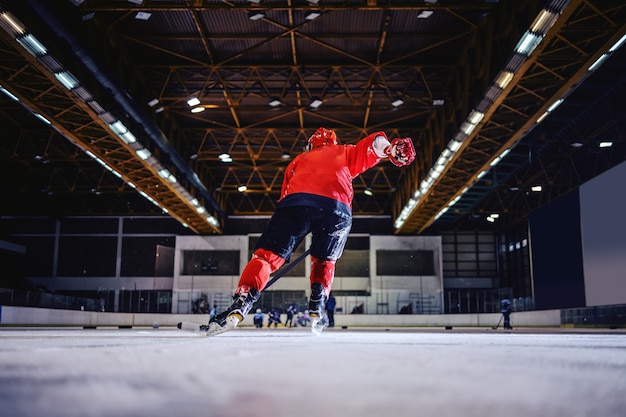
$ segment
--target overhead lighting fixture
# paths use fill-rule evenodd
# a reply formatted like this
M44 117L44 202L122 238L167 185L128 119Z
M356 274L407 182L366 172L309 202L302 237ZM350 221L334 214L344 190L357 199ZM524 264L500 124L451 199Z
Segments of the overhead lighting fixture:
M146 21L149 20L152 14L153 13L139 11L135 16L135 19L138 20L142 20Z
M311 99L310 106L311 108L315 109L319 108L322 104L323 102L320 98L316 97L315 97Z
M612 53L621 47L624 42L626 42L626 35L624 35L610 48L608 52L611 53Z
M434 12L429 10L424 10L426 11L421 11L417 16L418 19L426 19L430 17Z
M605 53L606 54L601 55L588 69L587 71L593 71L601 65L609 56L609 55Z
M443 106L445 104L445 100L441 99L435 99L432 101L432 105L435 106Z
M530 30L531 32L545 35L553 25L557 19L559 15L550 11L543 9L533 22L531 25Z
M154 98L147 103L150 107L154 107L155 105L159 103L159 99L158 98Z
M272 97L269 101L268 105L269 104L272 107L276 107L280 105L282 103L278 97Z
M128 2L133 3L139 5L141 5L143 2L143 0L127 0Z
M318 4L319 2L319 0L307 0L308 3L313 4Z
M371 188L367 188L364 190L364 194L368 196L373 196L373 192L372 192Z
M282 159L287 159L291 158L291 154L288 152L283 152L281 156Z
M69 90L71 90L78 86L79 82L78 81L70 72L64 71L63 72L55 73L54 75L59 82Z
M243 193L243 192L247 191L247 186L245 185L240 185L237 189L238 191Z
M404 100L403 99L399 97L394 97L396 98L393 98L391 103L393 107L397 107L396 108L403 105L404 104Z
M205 111L205 108L202 106L198 106L191 109L191 113L199 113Z
M529 57L543 39L544 36L533 33L527 30L515 48L515 52L519 54L524 56Z
M30 53L34 56L37 57L44 55L48 53L47 49L31 34L29 34L23 37L15 39L21 45Z
M602 148L608 148L612 147L613 144L612 141L603 141L599 143L599 147Z
M22 36L26 33L25 27L14 17L8 12L0 12L0 26L16 38Z
M17 102L19 102L19 99L14 95L10 92L4 88L0 86L0 91L6 95L13 100Z
M195 97L193 97L187 100L187 104L191 107L194 107L200 104L200 102L199 98Z
M217 157L219 158L221 162L227 163L232 162L232 158L230 154L226 153L222 153L224 154L221 154Z
M142 160L146 160L150 158L152 156L151 152L147 149L143 148L138 150L137 149L136 153Z
M259 10L255 11L250 11L248 14L248 18L253 21L259 20L265 17L265 13L263 11Z
M540 185L535 185L531 187L531 191L536 192L541 192L542 190L542 186Z
M311 21L317 18L321 15L321 11L317 10L313 10L315 11L307 11L305 14L305 20Z
M260 0L247 0L248 2L258 4L262 1Z
M48 125L51 125L51 122L43 116L41 114L37 113L33 113L34 115L35 116L43 122Z
M499 75L495 82L500 88L504 90L506 88L513 78L514 74L512 72L506 71L502 71Z

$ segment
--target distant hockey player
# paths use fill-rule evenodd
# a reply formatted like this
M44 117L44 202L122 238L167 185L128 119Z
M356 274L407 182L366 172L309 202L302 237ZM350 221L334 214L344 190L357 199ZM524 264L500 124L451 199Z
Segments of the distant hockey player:
M360 174L379 163L382 158L388 158L395 166L406 166L414 160L415 152L411 138L396 138L390 142L384 132L375 132L362 139L355 145L339 145L335 131L320 126L308 140L307 151L295 157L287 167L283 179L281 195L275 211L255 247L252 257L241 274L232 305L209 321L207 335L215 335L235 328L244 318L258 299L271 274L289 260L292 254L308 233L312 234L310 251L311 259L309 310L312 331L319 335L327 321L325 315L325 303L332 286L336 261L342 254L352 223L353 180Z
M511 301L508 299L505 299L501 300L501 312L503 315L504 321L503 325L505 330L506 329L512 329L510 322L510 317L512 310L511 305Z
M263 327L264 315L261 309L256 309L256 312L253 317L253 321L256 328L261 328Z

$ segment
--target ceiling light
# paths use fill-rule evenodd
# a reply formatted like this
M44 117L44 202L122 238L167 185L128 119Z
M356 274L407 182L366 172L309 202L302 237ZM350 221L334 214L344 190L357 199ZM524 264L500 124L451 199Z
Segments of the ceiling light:
M445 100L441 99L435 99L432 101L432 105L435 106L443 106L445 104Z
M559 15L545 9L544 8L530 26L530 31L534 33L546 34L553 25L557 19Z
M222 162L227 163L232 162L232 157L227 153L222 153L224 154L220 154L218 157Z
M317 18L321 15L321 11L317 10L313 10L315 11L307 11L305 14L305 20L307 20L311 21Z
M583 144L579 142L574 142L570 144L570 146L575 148L579 148L583 146Z
M191 109L191 113L199 113L205 111L205 108L202 106L198 106Z
M599 147L602 148L607 148L612 147L613 143L610 141L603 141L599 143Z
M272 97L269 102L268 104L272 107L276 107L280 105L282 103L278 97Z
M150 107L154 107L155 105L159 103L159 99L158 98L154 98L147 103Z
M36 57L41 56L47 54L47 50L33 35L29 34L23 37L15 39L21 45L31 54Z
M542 190L542 186L540 185L535 185L531 187L531 191L536 192L541 192Z
M19 102L19 99L14 95L10 92L4 88L2 87L0 87L0 91L6 95L13 100L17 102Z
M50 125L51 123L50 121L40 114L38 113L33 113L35 116L46 124Z
M607 59L609 55L605 53L606 54L601 55L588 69L588 71L593 71L597 68Z
M310 106L311 108L315 109L319 108L322 104L323 102L320 98L316 97L315 97L311 99Z
M196 106L200 104L200 100L196 97L191 97L193 98L188 99L187 104L192 107Z
M429 10L424 10L426 11L421 11L417 16L418 19L425 19L430 17L434 12Z
M499 75L495 82L500 88L504 90L513 78L514 74L512 72L506 71L502 71Z
M137 150L136 153L142 160L146 160L152 156L151 152L148 150L144 148Z
M403 99L399 97L394 97L396 98L393 98L391 103L393 107L398 107L404 104L404 100Z
M14 17L10 13L6 12L0 12L0 26L15 37L23 36L26 32L25 27Z
M307 0L308 3L313 4L318 4L319 2L319 0Z
M262 1L260 0L248 0L248 2L258 4Z
M78 80L70 73L66 71L64 71L59 73L55 73L54 75L59 82L69 90L71 90L78 86Z
M626 42L626 35L624 35L610 48L608 52L611 53L620 48L623 43Z
M127 1L135 4L140 5L143 3L143 0L129 0Z
M247 186L245 185L241 185L236 189L240 192L244 192L247 191Z
M143 20L145 21L149 20L152 14L148 12L137 12L135 19L139 20Z
M291 158L291 154L287 152L283 152L281 156L282 159L287 159Z
M371 188L367 188L364 190L364 194L368 196L373 196L373 192L372 192Z
M519 54L529 57L539 44L544 36L533 33L527 30L517 45L514 51Z
M564 99L562 98L561 98L557 100L546 110L549 112L553 112L559 105L563 103Z
M261 19L265 17L265 13L263 11L259 10L257 11L250 11L248 14L248 18L253 21L255 21Z

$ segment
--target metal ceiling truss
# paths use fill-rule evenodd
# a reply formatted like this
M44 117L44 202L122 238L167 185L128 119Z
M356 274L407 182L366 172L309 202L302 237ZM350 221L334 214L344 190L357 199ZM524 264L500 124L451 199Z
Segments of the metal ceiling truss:
M23 106L35 114L41 115L55 130L82 150L90 153L107 166L116 172L125 183L134 185L136 189L152 202L197 233L220 232L220 228L207 222L206 214L202 213L165 178L160 175L157 168L147 159L139 158L135 148L123 141L112 132L108 123L112 123L115 119L107 122L103 114L98 114L91 105L80 99L81 92L76 88L72 91L63 88L54 74L62 69L62 65L48 55L36 59L12 37L4 31L0 31L0 39L3 43L2 49L7 54L0 69L0 84L18 99ZM77 178L71 183L66 181L65 188L69 191L76 191ZM155 146L151 150L154 155L159 156L159 150Z
M490 165L496 156L513 147L532 130L538 120L552 104L572 91L588 74L588 68L626 32L623 19L626 5L617 5L600 10L589 1L572 1L552 27L534 53L520 68L509 88L500 95L493 104L492 110L486 112L484 120L464 142L462 150L462 158L458 158L432 190L427 199L423 199L400 231L419 234L433 223L439 211L456 197L462 195L462 190L473 185L484 171L489 171ZM452 207L450 216L466 215Z

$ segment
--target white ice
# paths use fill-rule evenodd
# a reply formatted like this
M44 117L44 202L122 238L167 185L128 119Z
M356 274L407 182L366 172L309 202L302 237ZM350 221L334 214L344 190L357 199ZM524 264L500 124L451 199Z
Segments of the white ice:
M512 417L626 417L626 333L572 333L537 331L391 329L327 329L318 338L305 329L239 329L211 338L171 328L119 329L22 329L0 328L0 417L188 417L192 416L247 417L404 416L471 417L503 416Z

